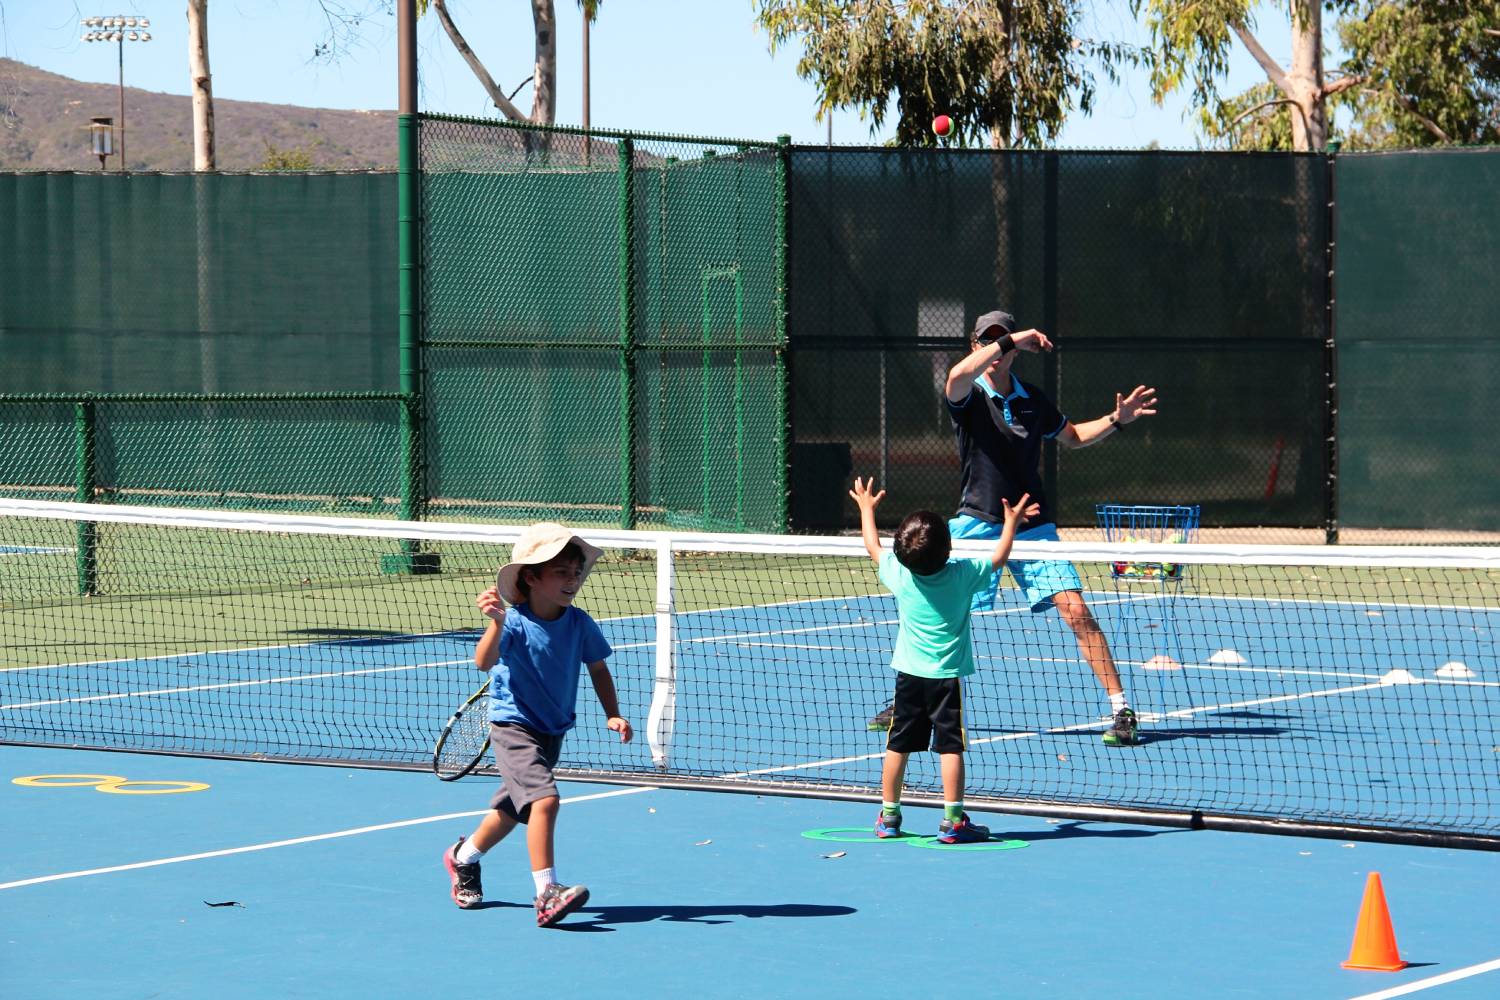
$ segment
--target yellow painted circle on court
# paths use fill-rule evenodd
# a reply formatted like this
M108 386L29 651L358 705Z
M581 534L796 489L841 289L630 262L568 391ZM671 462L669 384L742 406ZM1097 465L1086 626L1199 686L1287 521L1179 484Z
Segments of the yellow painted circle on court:
M137 781L123 780L118 782L97 787L96 791L114 794L139 795L158 794L170 794L201 791L208 789L210 785L198 782L174 781Z
M209 784L197 782L132 780L121 776L97 774L52 774L27 776L12 779L12 783L26 787L57 788L91 787L98 792L131 795L170 794L201 791L210 788Z
M13 778L13 784L29 787L58 787L56 788L98 786L105 783L123 782L128 780L121 776L97 774L45 774Z

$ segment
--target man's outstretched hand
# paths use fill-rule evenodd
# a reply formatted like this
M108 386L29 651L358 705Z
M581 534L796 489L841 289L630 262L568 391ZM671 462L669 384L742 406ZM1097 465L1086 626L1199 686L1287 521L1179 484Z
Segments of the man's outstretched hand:
M1156 389L1139 385L1127 395L1123 397L1117 392L1115 412L1117 423L1128 424L1143 416L1155 415L1157 402Z

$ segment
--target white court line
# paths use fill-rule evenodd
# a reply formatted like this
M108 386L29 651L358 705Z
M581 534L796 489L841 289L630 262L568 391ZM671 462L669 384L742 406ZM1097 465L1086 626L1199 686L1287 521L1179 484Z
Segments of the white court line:
M286 683L407 671L472 662L467 658L460 660L438 661L427 663L297 675L282 677L126 692L18 703L0 704L0 711L53 705L86 703L135 698Z
M1201 712L1211 712L1228 709L1234 709L1299 700L1305 698L1323 697L1396 686L1396 683L1381 681L1373 683L1336 688L1297 694L1283 695L1173 711L1164 713L1164 718L1188 718ZM1429 683L1421 678L1411 682L1400 683Z
M252 845L101 868L62 873L14 881L0 884L0 890L89 876L155 867L184 862L227 856L365 834L462 818L470 818L483 815L490 811L486 809L437 815ZM561 803L575 803L659 790L654 787L645 786L627 788L561 799Z
M1500 958L1485 963L1456 970L1429 978L1418 980L1382 991L1360 995L1350 1000L1385 1000L1424 990L1451 982L1488 972L1500 970Z
M221 649L89 661L21 666L0 666L0 673L42 670L53 670L81 667L103 666L124 663L145 662L246 653L255 653L279 650L294 650L345 644L352 642L380 642L394 639L407 640L425 640L467 632L473 632L479 629L452 629L430 633L393 633L389 635L336 639L314 640L304 643L287 643L274 645L230 647Z
M1455 611L1493 613L1500 612L1500 608L1492 606L1456 605L1448 604L1424 604L1388 601L1367 601L1297 598L1282 598L1259 596L1207 594L1177 595L1182 599L1198 601L1213 600L1228 602L1257 602L1271 606L1290 605L1323 606L1338 608L1390 608L1410 610Z

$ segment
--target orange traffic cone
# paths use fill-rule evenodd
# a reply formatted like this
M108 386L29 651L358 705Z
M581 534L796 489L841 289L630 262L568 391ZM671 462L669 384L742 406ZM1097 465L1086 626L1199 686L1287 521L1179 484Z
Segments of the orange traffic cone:
M1396 971L1406 967L1407 963L1400 958L1393 929L1384 895L1379 873L1371 872L1368 878L1349 958L1341 967L1348 969L1384 971Z

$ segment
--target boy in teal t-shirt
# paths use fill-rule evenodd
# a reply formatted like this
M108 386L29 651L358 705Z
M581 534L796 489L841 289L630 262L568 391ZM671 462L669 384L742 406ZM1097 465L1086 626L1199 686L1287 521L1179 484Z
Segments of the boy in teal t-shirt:
M897 599L899 627L891 665L898 673L882 776L883 807L875 825L876 836L884 838L901 835L900 797L909 753L930 748L939 754L945 806L937 840L946 844L987 840L989 829L972 823L963 811L965 734L962 716L962 678L975 672L970 625L972 595L988 587L992 573L1006 563L1019 521L1040 511L1024 494L1013 507L1004 502L1004 529L989 559L953 559L947 521L932 511L913 511L898 525L892 552L882 551L873 513L886 492L873 493L873 481L856 478L850 494L860 509L863 544L879 571L879 578Z

